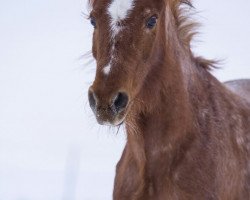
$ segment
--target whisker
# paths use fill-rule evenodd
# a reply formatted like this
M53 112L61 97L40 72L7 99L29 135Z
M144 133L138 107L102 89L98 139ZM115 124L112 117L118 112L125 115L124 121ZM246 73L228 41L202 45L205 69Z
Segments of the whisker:
M117 129L116 135L118 135L118 134L120 130L120 127L123 125L119 125Z
M93 57L92 52L90 49L89 51L88 51L79 57L78 60L81 60L86 58Z
M82 17L87 20L90 18L89 14L87 14L83 11L82 10L81 15Z
M132 129L132 133L131 131L126 131L129 133L131 133L136 136L136 135L140 135L140 131L137 129L135 125L129 122L126 122L126 125L130 128Z

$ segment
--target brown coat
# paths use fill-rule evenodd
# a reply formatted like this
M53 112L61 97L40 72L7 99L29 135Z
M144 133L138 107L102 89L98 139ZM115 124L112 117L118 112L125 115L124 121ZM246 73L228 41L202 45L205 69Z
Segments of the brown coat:
M111 1L107 0L92 1L92 8L91 17L96 19L97 24L93 39L93 54L97 61L97 69L95 81L91 87L92 108L96 102L94 110L99 121L113 122L117 116L121 119L125 117L124 121L127 133L127 143L120 161L117 166L113 198L115 200L250 200L250 100L230 89L211 75L209 69L215 63L193 55L190 48L190 42L194 34L193 30L195 23L190 21L184 15L183 4L191 6L190 0L152 0L136 1L135 6L129 18L120 23L124 28L114 41L110 40L109 17L106 10ZM123 111L114 116L111 111L110 99L116 93L121 90L129 96L129 104ZM158 19L157 26L151 30L143 28L144 19L149 14L155 14ZM117 57L112 65L113 71L107 76L102 73L111 56L112 45L109 41L114 43L113 53ZM250 86L248 81L247 86L241 87L246 91Z

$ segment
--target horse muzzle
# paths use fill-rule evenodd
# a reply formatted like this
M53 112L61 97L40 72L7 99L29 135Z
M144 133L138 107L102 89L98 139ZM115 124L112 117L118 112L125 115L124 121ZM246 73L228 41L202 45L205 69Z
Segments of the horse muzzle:
M118 126L119 125L125 120L126 110L127 106L128 108L129 99L128 95L124 92L119 92L114 95L111 96L111 98L106 98L99 96L101 95L96 94L92 88L90 88L88 93L89 103L91 108L94 113L97 120L100 125ZM104 100L106 99L111 99L109 100Z

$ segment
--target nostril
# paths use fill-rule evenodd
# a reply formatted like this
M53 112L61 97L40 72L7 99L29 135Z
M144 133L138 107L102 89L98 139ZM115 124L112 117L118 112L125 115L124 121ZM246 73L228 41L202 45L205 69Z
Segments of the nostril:
M128 97L125 93L119 92L115 99L113 104L117 112L121 111L122 110L127 106L129 98Z
M93 110L96 106L96 98L94 92L91 90L89 90L88 97L90 106Z

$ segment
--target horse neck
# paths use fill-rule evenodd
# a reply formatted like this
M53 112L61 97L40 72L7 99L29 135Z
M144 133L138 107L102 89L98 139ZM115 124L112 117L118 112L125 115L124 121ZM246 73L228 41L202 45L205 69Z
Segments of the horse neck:
M175 152L179 152L179 148L186 148L187 141L193 138L192 131L193 127L192 126L194 117L192 111L192 102L190 102L189 92L188 88L195 84L196 77L197 75L195 63L192 59L191 52L184 48L179 40L171 21L166 26L167 34L165 31L161 31L159 37L162 37L157 45L159 49L156 50L158 58L153 60L159 61L154 63L151 71L145 81L144 86L138 95L136 103L133 106L127 120L126 125L128 137L128 145L130 148L132 153L140 165L145 165L146 161L156 163L156 161L162 153L166 154L171 160L175 156ZM162 44L161 40L165 40L164 44Z

